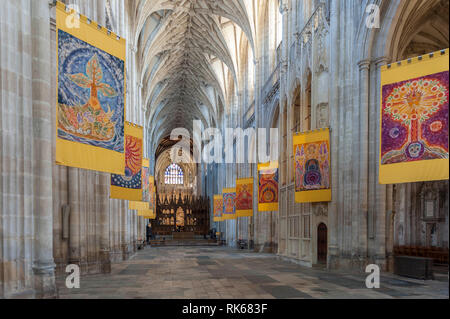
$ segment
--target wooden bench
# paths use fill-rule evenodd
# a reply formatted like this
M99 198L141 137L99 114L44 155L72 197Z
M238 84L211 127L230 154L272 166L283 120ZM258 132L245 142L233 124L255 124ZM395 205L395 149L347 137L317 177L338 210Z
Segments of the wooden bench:
M418 257L429 258L433 259L433 262L437 264L448 264L448 257L449 253L448 249L439 247L434 247L412 246L395 246L394 249L394 255L401 256L407 256Z
M151 240L150 242L150 246L154 247L155 246L161 246L165 245L165 240Z
M433 259L429 258L409 256L394 256L394 272L396 275L425 280L430 280L434 279L433 272Z

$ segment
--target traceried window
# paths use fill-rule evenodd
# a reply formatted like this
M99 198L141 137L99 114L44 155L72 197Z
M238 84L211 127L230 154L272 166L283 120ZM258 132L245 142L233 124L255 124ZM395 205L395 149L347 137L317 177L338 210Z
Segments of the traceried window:
M165 173L165 184L172 185L183 185L184 183L184 175L183 171L179 165L175 164L171 164L166 168Z

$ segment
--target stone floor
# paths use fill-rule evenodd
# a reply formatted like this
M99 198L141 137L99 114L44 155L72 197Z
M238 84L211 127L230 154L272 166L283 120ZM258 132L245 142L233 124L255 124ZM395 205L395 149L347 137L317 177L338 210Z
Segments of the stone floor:
M222 247L166 247L152 248L148 247L125 262L113 265L111 274L81 276L81 289L66 289L63 279L58 281L60 298L66 299L75 298L103 298L188 299L228 299L319 298L331 298L335 299L358 298L449 298L448 275L438 275L434 281L424 281L404 278L389 274L382 274L380 289L365 289L365 274L356 274L307 268L277 259L275 255L248 252Z

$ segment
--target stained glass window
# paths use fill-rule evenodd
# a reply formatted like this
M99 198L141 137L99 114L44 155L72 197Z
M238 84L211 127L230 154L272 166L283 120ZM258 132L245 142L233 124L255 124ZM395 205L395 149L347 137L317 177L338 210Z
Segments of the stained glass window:
M183 185L184 183L184 175L183 171L179 165L175 164L171 164L166 168L165 173L165 184L174 185Z

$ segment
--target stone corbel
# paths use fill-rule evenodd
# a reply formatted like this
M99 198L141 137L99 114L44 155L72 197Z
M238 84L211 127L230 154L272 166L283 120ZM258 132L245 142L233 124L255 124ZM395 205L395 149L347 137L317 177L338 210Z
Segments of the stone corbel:
M359 68L360 72L362 70L369 70L370 68L370 61L369 59L366 59L359 61L357 64Z
M379 68L384 65L388 64L390 60L390 58L385 56L384 56L376 58L372 62L377 66L375 67Z

